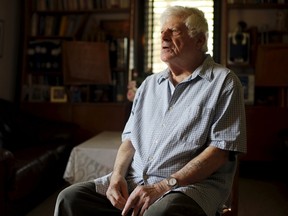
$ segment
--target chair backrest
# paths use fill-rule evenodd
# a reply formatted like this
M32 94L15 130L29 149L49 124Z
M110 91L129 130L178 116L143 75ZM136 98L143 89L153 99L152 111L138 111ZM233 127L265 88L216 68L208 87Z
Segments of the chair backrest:
M239 191L238 193L239 181L239 164L238 157L236 157L237 159L237 164L236 171L234 177L232 188L230 196L230 202L229 206L224 206L223 209L222 213L219 214L222 216L238 216L238 199Z

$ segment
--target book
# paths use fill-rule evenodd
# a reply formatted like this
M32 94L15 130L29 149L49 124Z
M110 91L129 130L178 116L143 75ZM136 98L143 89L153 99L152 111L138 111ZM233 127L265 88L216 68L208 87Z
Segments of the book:
M37 13L33 13L31 17L31 36L37 36L38 32L38 28L39 16Z
M60 24L59 31L58 35L61 36L65 36L67 30L68 22L68 17L67 15L63 15L61 18Z
M52 16L49 15L45 17L45 22L44 35L47 36L52 36L53 34L53 30L55 22L55 18L56 17Z

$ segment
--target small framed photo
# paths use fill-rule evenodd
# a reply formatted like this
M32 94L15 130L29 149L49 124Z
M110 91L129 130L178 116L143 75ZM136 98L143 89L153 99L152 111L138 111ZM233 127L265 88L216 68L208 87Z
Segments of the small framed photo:
M34 102L40 102L49 101L49 86L41 85L32 85L32 86L28 88L29 100L29 101Z
M4 45L4 21L2 20L0 20L0 57L4 56L3 55Z
M244 98L245 104L249 105L253 105L254 103L254 96L255 80L255 76L252 74L240 74L238 76L242 84L243 88Z
M228 58L227 60L228 64L248 65L250 61L250 53L249 55L250 49L250 35L247 33L229 33L228 36Z
M67 95L65 87L59 86L54 86L50 88L50 101L53 102L67 102Z

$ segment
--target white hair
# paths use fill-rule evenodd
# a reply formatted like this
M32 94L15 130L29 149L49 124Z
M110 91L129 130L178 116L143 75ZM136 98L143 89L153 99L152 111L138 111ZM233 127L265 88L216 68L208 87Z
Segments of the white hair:
M184 24L188 29L188 34L192 37L196 36L197 34L202 33L205 35L206 40L202 48L203 52L207 52L208 49L207 45L208 37L208 24L203 12L203 11L200 10L196 8L191 7L175 6L171 6L166 9L162 14L160 18L160 22L162 26L166 21L168 17L178 17L182 19Z

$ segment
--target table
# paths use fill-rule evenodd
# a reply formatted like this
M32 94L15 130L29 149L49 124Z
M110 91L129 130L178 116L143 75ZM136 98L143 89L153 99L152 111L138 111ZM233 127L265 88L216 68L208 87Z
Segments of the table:
M118 149L121 143L121 132L104 131L79 145L74 147L71 152L64 174L64 179L71 184L75 183L94 179L102 176L107 174L112 171Z

